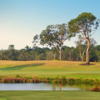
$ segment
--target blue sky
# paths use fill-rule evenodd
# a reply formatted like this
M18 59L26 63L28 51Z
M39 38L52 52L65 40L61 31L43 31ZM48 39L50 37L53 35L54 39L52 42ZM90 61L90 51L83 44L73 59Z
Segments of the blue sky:
M100 0L0 0L0 49L8 49L8 45L13 44L15 47L15 49L19 49L24 48L26 45L30 45L28 46L32 47L32 42L34 35L39 34L40 34L42 30L43 30L49 25L53 24L57 24L68 23L71 19L75 18L80 14L83 12L90 12L94 14L97 18L100 18ZM98 45L100 45L100 38L99 40L100 34L100 26L93 36L95 40L96 40ZM64 45L71 46L75 46L74 40L75 42L77 39L78 38L73 38L69 41L66 41Z

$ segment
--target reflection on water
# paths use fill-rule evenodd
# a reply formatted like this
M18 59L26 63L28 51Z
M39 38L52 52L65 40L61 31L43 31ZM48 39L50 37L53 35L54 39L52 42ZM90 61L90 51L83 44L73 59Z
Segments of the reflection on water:
M15 84L10 83L8 84L4 83L0 83L0 90L60 90L59 84L55 84L41 83L13 83ZM92 87L93 89L93 86L89 86L79 85L78 86L74 85L70 86L71 85L65 85L61 87L61 90L82 90L82 91L91 89Z

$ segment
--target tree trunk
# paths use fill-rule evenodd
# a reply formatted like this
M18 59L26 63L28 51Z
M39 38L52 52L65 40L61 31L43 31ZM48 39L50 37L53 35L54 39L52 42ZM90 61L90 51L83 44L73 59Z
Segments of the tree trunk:
M60 56L59 54L59 59L62 60L62 44L59 51Z
M60 53L59 58L61 61L62 59L62 45L60 48L59 55Z
M89 65L90 64L89 59L89 52L90 44L88 39L87 43L88 42L86 54L86 64Z
M60 53L59 59L62 60L62 50L60 48L59 55Z

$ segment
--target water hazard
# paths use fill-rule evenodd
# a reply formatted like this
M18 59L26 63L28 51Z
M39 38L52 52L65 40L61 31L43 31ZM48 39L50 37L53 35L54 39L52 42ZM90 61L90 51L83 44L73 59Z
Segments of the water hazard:
M40 83L13 83L15 84L11 83L0 83L0 90L60 90L59 83L58 85L56 84ZM61 87L61 90L80 90L84 91L89 89L90 87L76 86L65 85Z

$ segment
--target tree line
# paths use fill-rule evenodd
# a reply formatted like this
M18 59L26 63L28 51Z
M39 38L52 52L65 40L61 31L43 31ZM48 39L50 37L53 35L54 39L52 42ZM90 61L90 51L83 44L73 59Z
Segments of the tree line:
M9 50L1 50L0 53L0 60L11 60L22 61L37 60L60 60L59 57L59 52L56 52L58 51L54 48L42 48L35 46L36 47L31 48L28 46L27 45L24 49L18 50L17 51L14 47L14 45L10 45L8 49ZM86 45L77 45L76 47L72 47L64 46L62 48L62 60L73 61L85 61L86 59ZM91 45L90 48L90 61L93 62L100 62L100 45L96 45L98 46ZM84 51L84 56L83 54Z

